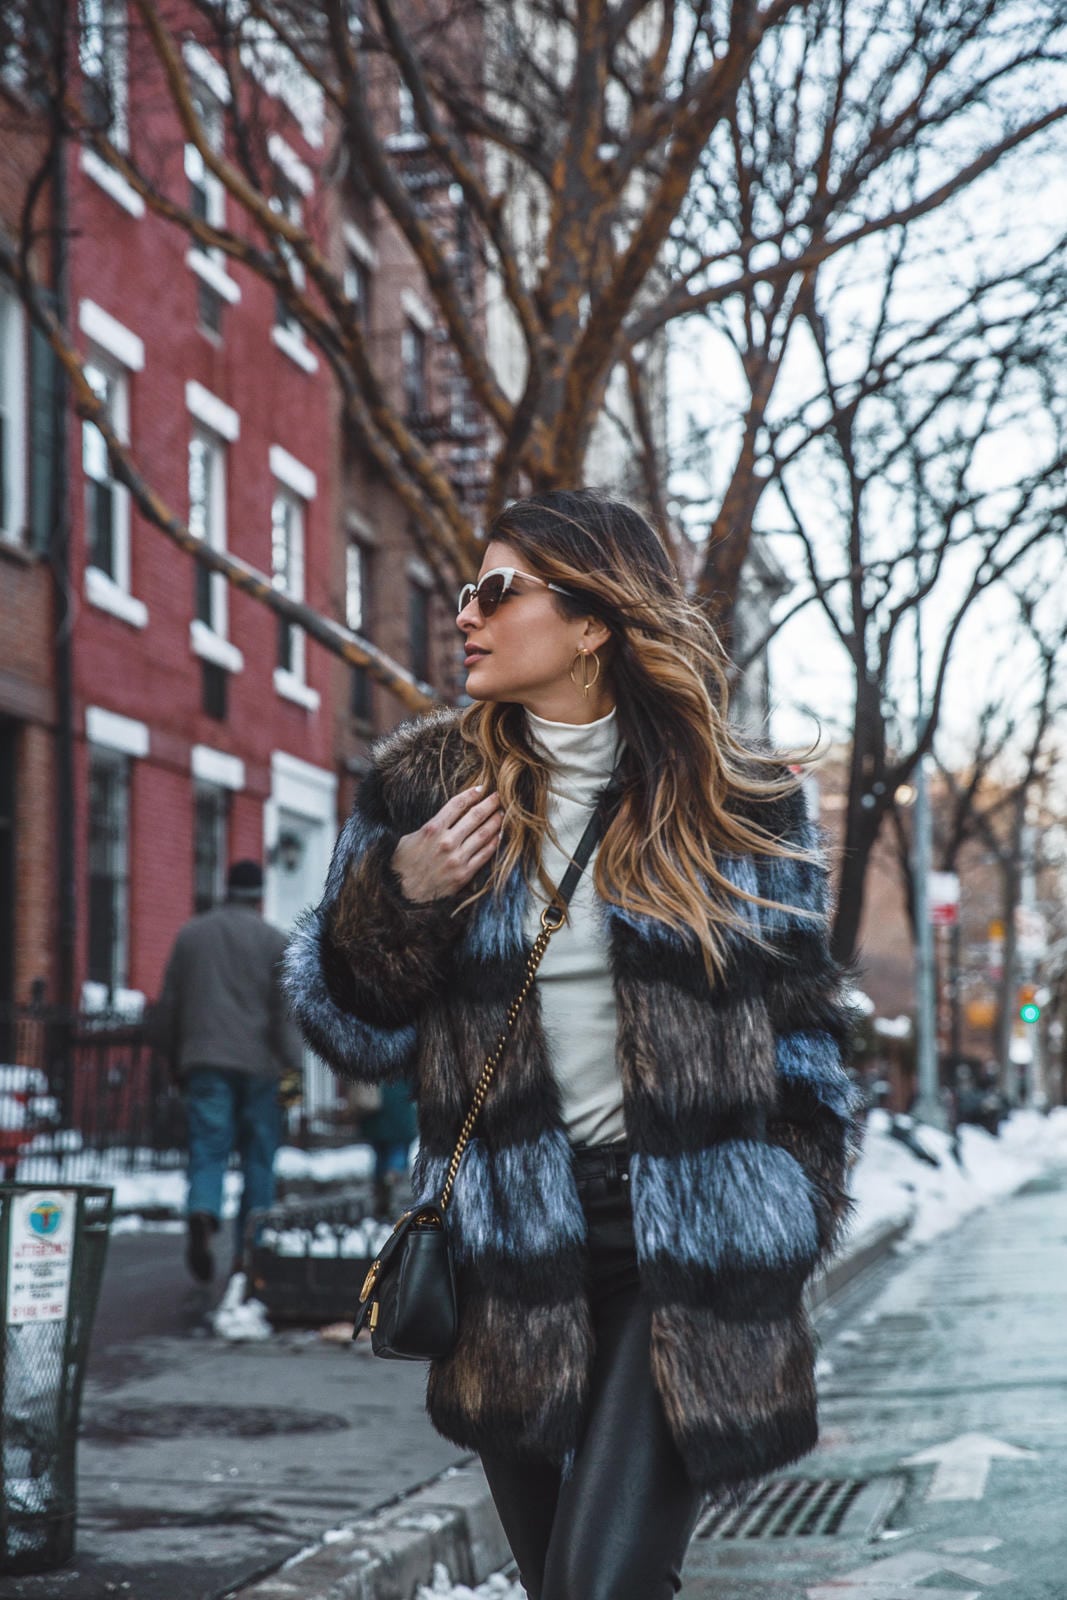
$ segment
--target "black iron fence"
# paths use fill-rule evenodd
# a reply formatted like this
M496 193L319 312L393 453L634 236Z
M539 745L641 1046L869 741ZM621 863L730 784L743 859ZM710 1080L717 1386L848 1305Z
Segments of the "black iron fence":
M109 1173L178 1169L185 1161L186 1129L184 1102L166 1059L150 1044L145 1023L114 1012L74 1013L43 1005L0 1008L0 1178L48 1182L96 1182ZM332 1075L315 1061L305 1069L302 1101L288 1113L285 1143L307 1148L350 1144L358 1135L357 1120Z
M70 1013L53 1008L28 1006L0 1012L0 1175L46 1181L94 1181L105 1163L110 1170L157 1169L181 1164L185 1145L184 1107L165 1060L149 1045L143 1023L112 1013Z

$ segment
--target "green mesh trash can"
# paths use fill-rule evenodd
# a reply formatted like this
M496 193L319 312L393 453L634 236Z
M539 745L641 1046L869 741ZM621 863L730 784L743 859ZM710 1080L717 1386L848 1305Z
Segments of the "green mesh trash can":
M63 1565L73 1554L76 1516L76 1446L81 1394L91 1332L106 1255L112 1209L112 1190L101 1186L53 1185L0 1183L0 1451L0 1576L44 1571Z

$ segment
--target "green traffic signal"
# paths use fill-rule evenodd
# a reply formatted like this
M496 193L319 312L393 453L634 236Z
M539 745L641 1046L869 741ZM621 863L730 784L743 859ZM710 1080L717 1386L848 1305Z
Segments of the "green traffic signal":
M1020 1007L1019 1013L1020 1019L1027 1023L1034 1023L1039 1020L1041 1013L1040 1006L1035 1002L1027 1002Z

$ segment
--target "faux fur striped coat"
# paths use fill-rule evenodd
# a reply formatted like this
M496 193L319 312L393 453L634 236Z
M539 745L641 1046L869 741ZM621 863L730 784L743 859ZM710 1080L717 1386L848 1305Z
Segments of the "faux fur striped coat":
M833 1247L849 1205L844 1187L854 1132L851 1086L841 1064L852 1018L823 932L799 918L758 910L773 956L738 938L727 981L710 986L698 950L661 923L604 906L618 1013L617 1052L631 1152L630 1182L641 1282L652 1306L652 1366L671 1428L694 1480L713 1493L730 1491L807 1453L817 1438L813 1338L801 1300L804 1280ZM490 893L458 917L451 915L462 898L417 905L406 900L389 862L399 836L419 828L448 798L459 745L453 712L407 724L382 742L334 851L323 900L295 932L286 961L289 993L310 1045L345 1078L415 1081L421 1142L415 1180L419 1200L438 1193L478 1073L522 978L529 949L522 933L527 890L518 875L498 901ZM429 1368L427 1407L436 1429L458 1445L564 1462L579 1440L594 1347L583 1281L584 1227L534 985L458 1176L450 1212L461 1299L461 1329L456 1353ZM795 906L825 906L826 871L785 860L741 856L724 862L739 884ZM805 846L817 842L800 796L774 803L773 832Z

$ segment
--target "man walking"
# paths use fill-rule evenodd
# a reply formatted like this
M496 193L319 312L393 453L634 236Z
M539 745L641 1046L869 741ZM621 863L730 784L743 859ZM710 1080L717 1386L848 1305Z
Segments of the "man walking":
M280 1087L300 1084L302 1045L280 987L280 963L287 937L262 917L263 872L257 861L241 860L230 866L225 903L187 922L177 934L152 1022L154 1040L182 1082L187 1106L189 1150L187 1213L187 1264L194 1277L207 1283L215 1270L211 1243L221 1221L224 1178L233 1149L239 1151L244 1185L237 1220L235 1257L240 1259L246 1219L251 1211L272 1204L274 1193L274 1161L281 1134Z

